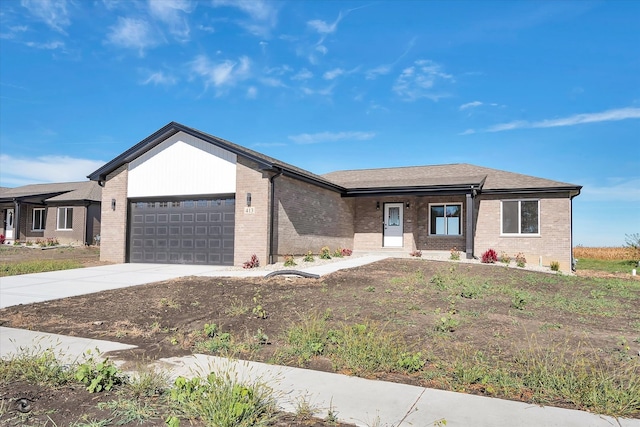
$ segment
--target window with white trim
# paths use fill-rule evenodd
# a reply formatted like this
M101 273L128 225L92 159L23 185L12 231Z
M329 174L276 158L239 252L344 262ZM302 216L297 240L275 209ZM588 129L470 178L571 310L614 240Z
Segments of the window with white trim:
M33 208L32 215L32 231L43 231L45 228L45 208Z
M502 234L529 235L539 235L540 226L539 221L539 200L507 200L501 202L501 218L502 226L501 230Z
M430 226L429 235L462 235L462 204L429 204L429 211L430 218L429 222Z
M72 230L73 224L73 208L69 207L58 207L57 228L59 230Z

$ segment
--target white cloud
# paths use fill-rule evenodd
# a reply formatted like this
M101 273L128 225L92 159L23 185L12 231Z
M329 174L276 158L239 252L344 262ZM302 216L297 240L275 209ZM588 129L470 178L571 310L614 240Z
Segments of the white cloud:
M396 60L389 64L385 64L375 67L372 69L368 70L365 74L366 79L373 80L382 75L386 75L390 73L397 63L409 53L414 46L417 39L415 36L409 42L407 46L403 52Z
M16 38L16 36L29 30L28 26L20 25L18 26L12 26L8 27L9 31L4 33L0 33L0 39L12 39Z
M462 111L467 109L472 108L478 107L483 105L483 102L478 101L475 101L471 102L463 104L459 107L459 111Z
M242 56L236 61L227 60L216 62L211 61L206 55L199 55L190 64L191 71L204 79L206 88L212 85L218 89L235 85L236 83L249 77L250 67L250 61L248 57ZM222 93L219 89L218 94Z
M339 68L335 68L335 69L328 71L323 74L323 78L327 80L332 80L345 73L344 69Z
M247 90L246 97L249 99L254 99L257 97L258 91L256 87L252 86L250 86Z
M582 124L626 120L627 119L640 119L640 108L627 107L629 108L624 108L608 110L603 112L595 113L578 114L563 118L555 119L547 119L535 122L523 121L517 121L494 125L488 128L486 132L496 132L516 129L531 128L544 128L573 126Z
M605 201L634 202L640 202L640 177L633 177L629 178L608 178L606 185L584 185L579 197L580 201L596 201L600 202Z
M213 7L234 7L249 15L250 20L238 22L243 27L252 34L263 37L269 37L271 30L277 25L277 10L274 6L274 2L263 0L213 0Z
M452 75L444 73L441 66L430 60L416 60L413 65L404 69L393 86L393 90L406 101L414 101L421 98L426 98L435 101L448 95L440 89L436 88L436 84L455 81Z
M189 40L190 28L187 20L184 14L191 12L193 8L191 2L187 0L149 0L149 10L151 15L167 25L170 33L179 41L184 42Z
M333 142L345 140L355 140L359 141L372 139L377 135L373 132L348 131L350 132L324 132L312 134L304 133L302 134L289 136L288 138L298 144L312 144L328 142Z
M325 21L321 20L312 20L307 22L307 25L319 33L319 34L324 35L330 34L335 32L339 23L345 15L341 11L336 19L333 23L329 24Z
M142 81L143 85L153 84L154 85L165 85L169 86L177 83L177 79L174 76L166 74L162 71L158 71L149 74L147 78Z
M146 48L156 46L160 42L154 35L151 27L148 22L140 19L119 17L117 22L114 26L110 27L110 32L107 37L107 42L125 48L137 49L142 57Z
M306 68L304 68L290 78L293 80L307 80L313 77L313 73Z
M66 34L65 28L69 26L71 22L67 10L67 4L66 0L22 0L21 5L29 10L29 11L33 16L42 21L51 28L63 34Z
M30 47L36 48L38 49L53 50L60 48L64 48L65 45L64 42L58 41L54 41L45 43L30 42L26 42L25 44Z
M0 157L0 162L2 166L0 173L0 180L3 186L18 186L36 183L68 182L79 181L87 181L87 175L104 165L105 162L96 160L77 158L66 156L51 155L34 158L20 158L2 154Z
M477 132L473 129L468 129L458 134L462 136L465 135L475 134Z

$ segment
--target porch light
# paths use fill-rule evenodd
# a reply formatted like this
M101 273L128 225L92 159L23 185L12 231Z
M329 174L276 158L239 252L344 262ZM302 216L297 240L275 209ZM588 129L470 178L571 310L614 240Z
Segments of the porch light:
M409 209L410 209L410 203L408 200L406 203L406 208Z
M116 199L111 199L111 208L114 212L116 209Z
M379 201L376 201L376 210L379 210L380 209L380 205Z
M247 193L246 199L247 207L250 207L251 205L251 193Z

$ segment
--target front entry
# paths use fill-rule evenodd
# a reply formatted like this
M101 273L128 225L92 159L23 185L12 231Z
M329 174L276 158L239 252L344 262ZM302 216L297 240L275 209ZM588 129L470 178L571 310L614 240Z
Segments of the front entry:
M384 221L383 244L384 247L403 247L403 203L386 203L384 206Z
M14 209L7 209L6 213L5 222L5 238L8 240L13 240L14 238Z

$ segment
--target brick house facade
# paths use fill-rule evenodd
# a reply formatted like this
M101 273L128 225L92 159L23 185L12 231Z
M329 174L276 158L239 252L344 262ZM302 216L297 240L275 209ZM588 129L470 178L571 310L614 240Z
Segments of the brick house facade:
M466 164L460 164L346 171L338 171L320 176L203 132L172 122L88 176L102 186L102 226L101 259L115 262L160 262L241 265L254 254L263 262L272 263L289 254L318 253L321 247L348 248L358 251L382 251L399 252L458 249L469 257L476 257L489 248L514 254L522 251L530 263L558 261L565 272L572 267L572 199L580 193L581 186Z

